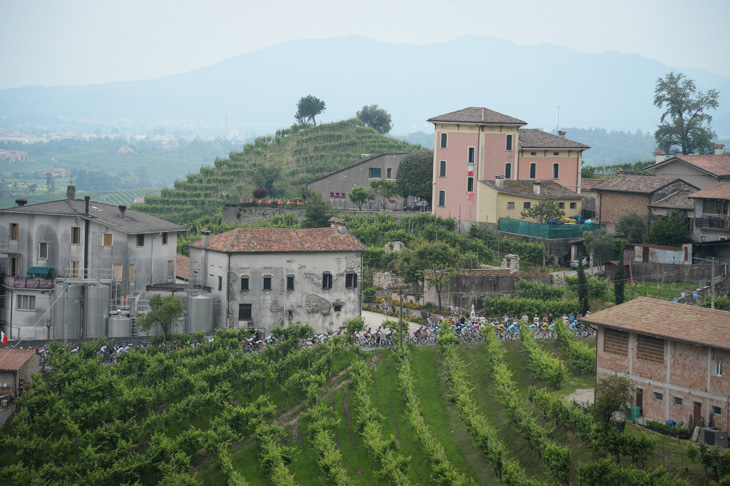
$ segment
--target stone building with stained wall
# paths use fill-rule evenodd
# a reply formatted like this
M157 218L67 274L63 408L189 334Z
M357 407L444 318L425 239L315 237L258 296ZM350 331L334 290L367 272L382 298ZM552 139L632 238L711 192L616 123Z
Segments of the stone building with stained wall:
M214 328L246 328L269 332L272 328L298 322L311 325L318 332L338 329L351 319L361 315L362 291L362 257L367 248L346 229L344 220L332 218L330 228L295 229L283 228L239 228L214 236L204 234L203 240L190 244L190 281L192 285L206 290L214 300Z

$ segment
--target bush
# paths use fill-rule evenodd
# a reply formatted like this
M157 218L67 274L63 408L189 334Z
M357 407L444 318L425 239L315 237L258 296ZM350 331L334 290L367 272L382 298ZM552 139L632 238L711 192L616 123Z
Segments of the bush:
M520 295L526 298L545 300L560 300L563 294L563 291L553 285L547 284L542 284L537 282L533 282L520 279L517 285Z
M536 314L540 316L547 316L549 313L556 317L572 313L577 314L579 310L579 305L577 299L563 300L542 300L534 298L515 297L513 298L500 298L484 297L484 311L485 315L494 316L501 316L506 314L513 317L519 317L526 313L530 317Z
M651 420L646 420L646 428L662 434L687 440L691 438L692 430Z

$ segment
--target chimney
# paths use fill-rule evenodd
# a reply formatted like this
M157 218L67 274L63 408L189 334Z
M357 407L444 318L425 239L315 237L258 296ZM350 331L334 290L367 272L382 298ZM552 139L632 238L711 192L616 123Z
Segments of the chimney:
M333 217L328 220L331 224L331 228L336 229L339 233L344 234L346 230L346 220Z
M85 216L89 217L89 208L90 196L86 195L88 196L84 196L85 204Z
M27 203L27 199L21 198L15 200L17 207L22 207L26 205Z
M66 194L66 198L69 200L75 200L75 186L71 185L70 184L67 188Z
M535 195L540 195L541 193L541 181L533 181L533 191Z
M361 162L366 160L370 158L370 154L361 154Z
M654 151L654 154L656 158L656 163L659 163L664 161L666 157L666 152L662 150L658 149Z
M564 139L566 135L566 131L562 130L559 130L558 133L559 137Z
M120 214L120 218L123 219L125 218L125 215L127 207L126 205L119 205L118 207Z
M495 177L495 186L500 189L502 189L504 186L504 176L500 174L497 174Z
M202 243L201 245L204 249L208 247L209 245L210 236L211 232L209 229L205 228L201 230L202 236Z
M714 145L715 151L715 155L723 155L724 153L724 144L716 144Z

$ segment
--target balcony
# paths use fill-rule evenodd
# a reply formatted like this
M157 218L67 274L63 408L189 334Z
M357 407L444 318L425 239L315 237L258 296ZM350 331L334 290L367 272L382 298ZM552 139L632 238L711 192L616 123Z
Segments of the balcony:
M730 231L730 216L724 215L704 215L699 218L695 218L695 227L704 229L722 231Z
M5 287L19 289L23 288L30 289L50 289L54 288L54 279L34 278L21 278L8 276L3 279L3 283Z

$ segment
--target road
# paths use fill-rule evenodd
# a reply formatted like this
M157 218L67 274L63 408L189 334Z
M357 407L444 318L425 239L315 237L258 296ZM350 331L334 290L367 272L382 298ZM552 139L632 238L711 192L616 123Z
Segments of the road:
M362 316L365 321L365 328L371 327L373 330L382 325L382 322L387 319L398 321L396 317L387 317L383 314L367 311L362 311ZM410 335L420 326L409 321Z

